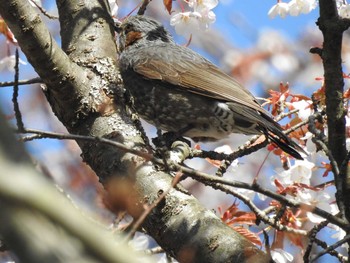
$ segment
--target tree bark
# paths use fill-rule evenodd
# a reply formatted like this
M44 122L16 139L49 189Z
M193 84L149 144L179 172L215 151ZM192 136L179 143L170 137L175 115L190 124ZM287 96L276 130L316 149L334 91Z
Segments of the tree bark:
M335 185L337 189L336 198L338 206L343 217L350 221L350 180L348 168L348 160L346 146L345 119L346 112L343 98L344 86L344 79L341 59L343 32L349 28L349 20L339 18L336 1L320 0L320 16L317 23L324 37L323 47L321 55L324 69L324 77L326 100L326 107L328 134L328 147L338 167L333 167L333 172L335 181Z
M112 263L117 262L126 263L139 261L142 254L138 254L121 241L122 236L112 235L107 229L92 223L79 211L54 187L52 182L39 173L34 167L22 144L17 141L1 112L0 115L0 206L1 210L0 217L0 236L8 247L14 251L20 262L34 263L43 262L58 263L79 262L96 263L107 262ZM148 258L143 257L141 262L151 262Z

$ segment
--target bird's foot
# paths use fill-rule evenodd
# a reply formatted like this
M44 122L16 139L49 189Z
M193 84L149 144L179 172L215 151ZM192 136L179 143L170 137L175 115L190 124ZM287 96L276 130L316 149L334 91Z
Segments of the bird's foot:
M169 149L174 142L178 140L184 142L190 146L191 146L191 142L188 140L184 138L177 132L167 132L165 133L152 139L153 144L158 148L162 148L164 147L168 149Z

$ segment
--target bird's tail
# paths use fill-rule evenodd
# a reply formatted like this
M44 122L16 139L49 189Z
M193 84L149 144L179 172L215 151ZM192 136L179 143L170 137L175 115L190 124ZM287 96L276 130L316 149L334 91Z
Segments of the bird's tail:
M295 142L284 133L282 127L270 117L267 115L261 114L261 115L266 121L262 123L260 127L262 133L280 148L285 152L297 159L302 160L304 159L300 153L307 155L307 153Z
M307 155L303 149L297 144L288 137L281 131L276 132L272 134L271 132L265 130L264 134L274 143L285 152L297 159L301 160L305 159L301 156L300 152L305 154L306 155Z
M241 124L242 128L242 133L250 134L258 132L263 134L285 152L297 159L302 160L304 159L301 154L302 153L306 155L308 154L296 143L286 135L283 131L282 127L269 116L268 113L263 110L257 112L256 110L245 106L239 103L230 102L229 105L231 110L236 113L235 118L235 122ZM253 130L249 130L247 127L253 128L254 126Z

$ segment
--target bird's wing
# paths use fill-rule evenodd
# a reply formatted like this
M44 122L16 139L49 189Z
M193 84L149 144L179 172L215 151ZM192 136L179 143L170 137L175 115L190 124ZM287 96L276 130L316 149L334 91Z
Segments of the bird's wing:
M224 101L232 101L247 106L265 114L265 110L260 106L251 93L234 79L226 74L213 64L198 54L188 48L176 45L159 45L148 47L137 53L143 56L138 58L133 67L134 71L146 78L159 80L186 88L191 92L201 95L218 99Z

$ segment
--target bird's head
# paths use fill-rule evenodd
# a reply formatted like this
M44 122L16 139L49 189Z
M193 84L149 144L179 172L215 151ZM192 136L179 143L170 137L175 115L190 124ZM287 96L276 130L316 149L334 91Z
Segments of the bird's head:
M131 46L141 46L150 45L154 43L174 42L171 36L163 26L163 25L158 22L150 17L142 16L136 15L138 16L131 16L125 19L123 22L116 26L116 30L119 35L119 50L122 51L126 49Z

